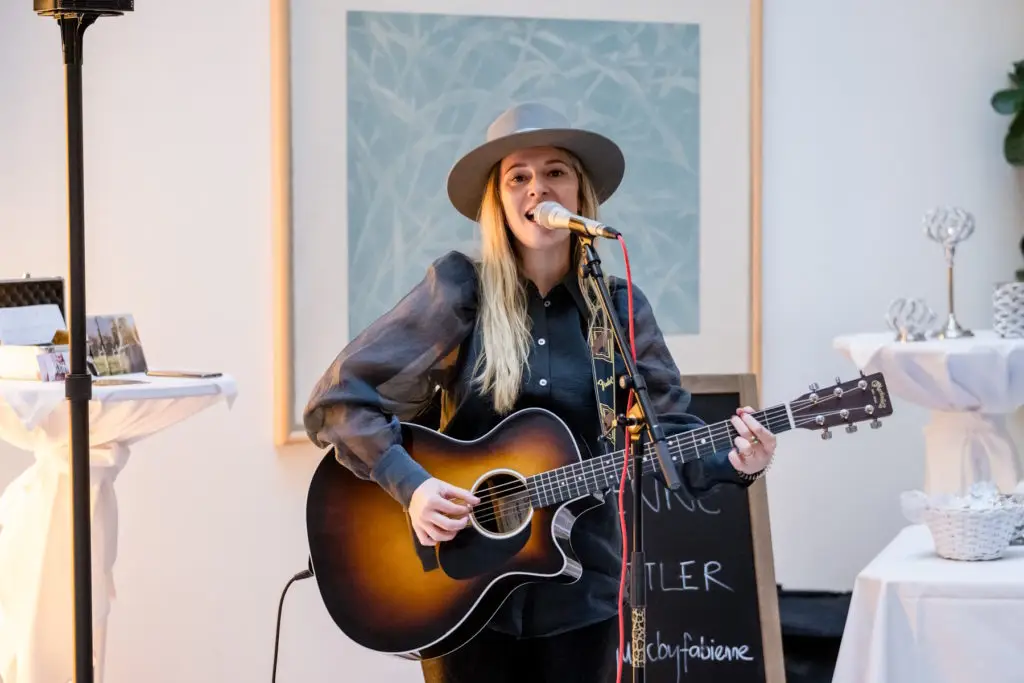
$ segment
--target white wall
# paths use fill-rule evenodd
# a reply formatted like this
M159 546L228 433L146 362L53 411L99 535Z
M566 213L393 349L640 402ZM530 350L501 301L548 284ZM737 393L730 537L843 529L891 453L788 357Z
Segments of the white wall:
M121 514L120 553L108 651L108 682L269 680L275 610L282 585L306 560L303 515L306 486L316 457L307 451L279 454L271 447L269 25L266 1L140 3L134 15L101 21L87 33L85 59L89 310L134 312L152 363L164 365L221 369L238 377L241 395L231 413L219 407L138 445L117 487ZM941 254L919 234L920 214L937 203L960 202L978 215L978 232L960 256L959 303L964 323L986 327L992 281L1012 275L1022 213L1016 175L1000 160L999 143L1006 124L986 104L1012 60L1024 57L1024 7L1010 0L968 4L952 0L837 3L775 0L767 4L765 46L765 400L780 399L853 370L830 347L835 334L878 327L891 297L915 292L942 306ZM849 588L856 572L901 526L895 495L920 481L923 414L897 402L898 415L881 430L820 442L811 434L788 435L772 473L770 495L779 580L794 588ZM63 273L66 264L63 87L58 33L52 21L37 18L27 0L0 4L0 275ZM292 588L285 609L279 681L417 681L417 666L371 656L352 647L331 627L309 581ZM27 455L0 446L0 487L30 462ZM228 324L228 311L244 323Z
M1002 162L1001 143L1008 121L990 110L989 95L1005 84L1010 63L1024 57L1024 4L1010 0L987 0L969 5L951 0L824 2L776 0L766 3L764 110L764 398L770 400L804 392L809 382L829 383L836 373L848 379L856 369L830 347L835 334L885 329L884 314L895 296L924 296L941 316L946 311L944 262L941 249L926 239L921 230L921 216L935 205L951 203L966 207L976 215L977 233L957 252L957 316L969 327L991 327L991 293L994 282L1011 278L1023 261L1016 248L1024 223L1018 173ZM856 573L904 524L898 508L898 492L923 483L921 428L928 416L905 401L895 400L896 414L876 433L864 427L852 437L838 430L828 443L808 431L785 439L768 486L778 579L788 586L848 590Z

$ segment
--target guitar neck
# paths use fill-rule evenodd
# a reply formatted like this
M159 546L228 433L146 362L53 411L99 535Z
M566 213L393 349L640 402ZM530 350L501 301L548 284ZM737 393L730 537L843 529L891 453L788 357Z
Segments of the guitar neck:
M527 481L534 507L546 507L592 493L602 493L615 486L621 476L625 453L622 450L531 476ZM684 463L710 456L717 452L731 449L738 434L730 419L675 434L666 438L667 449L673 466L679 467ZM788 403L783 403L752 414L754 418L774 434L791 430L794 426ZM643 457L643 474L656 472L657 460L653 444L645 443ZM632 477L632 466L627 471L627 477Z

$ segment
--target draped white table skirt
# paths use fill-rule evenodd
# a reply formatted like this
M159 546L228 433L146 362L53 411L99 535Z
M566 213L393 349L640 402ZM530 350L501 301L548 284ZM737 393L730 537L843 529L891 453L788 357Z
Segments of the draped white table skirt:
M1022 683L1024 674L1024 547L1011 547L1003 559L974 562L946 560L936 555L931 535L925 525L908 526L858 575L832 683Z
M991 331L977 330L972 338L910 342L896 342L892 333L872 333L838 337L833 346L843 353L864 373L882 372L891 393L931 411L930 421L924 428L925 450L925 479L922 489L929 493L965 493L977 481L992 481L1003 492L1012 492L1022 477L1021 458L1007 429L1006 417L1024 404L1024 339L1001 339Z
M74 677L73 620L73 573L69 465L70 421L63 383L0 381L0 438L34 454L35 462L0 494L0 680L4 683L66 683ZM131 444L169 427L224 399L230 407L237 392L233 378L192 379L162 378L128 375L119 378L143 380L142 384L94 385L90 411L90 467L95 681L102 682L107 617L115 594L113 570L117 554L118 511L114 483L129 458Z

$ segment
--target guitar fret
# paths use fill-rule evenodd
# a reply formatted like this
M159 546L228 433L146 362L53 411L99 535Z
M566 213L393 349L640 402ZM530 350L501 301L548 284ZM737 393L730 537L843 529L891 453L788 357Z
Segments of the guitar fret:
M586 462L590 471L590 478L588 481L588 488L593 491L597 491L601 489L603 484L602 483L599 470L595 466L595 462L593 459Z
M622 470L624 454L622 450L534 475L527 480L532 500L541 507L551 506L592 493L601 493L618 485ZM717 452L731 449L738 434L729 419L715 424L706 425L670 436L666 441L672 465L677 466L695 459L709 457ZM771 408L752 414L757 420L775 434L794 428L786 403ZM649 474L655 472L658 467L653 446L648 442L644 446L642 473ZM627 468L626 481L632 482L632 464Z

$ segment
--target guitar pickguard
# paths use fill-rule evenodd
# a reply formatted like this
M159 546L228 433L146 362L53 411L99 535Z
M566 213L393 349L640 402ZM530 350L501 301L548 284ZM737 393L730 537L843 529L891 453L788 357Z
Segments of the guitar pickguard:
M437 551L437 558L441 568L449 577L458 580L464 580L499 571L525 547L530 538L532 525L528 524L516 534L505 538L492 538L484 535L471 526L459 532L452 541L440 544Z
M410 515L406 512L406 519L408 523L408 532L417 556L421 563L424 572L430 572L439 568L436 547L423 545L418 538L412 524Z

